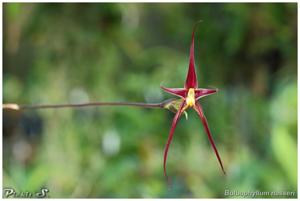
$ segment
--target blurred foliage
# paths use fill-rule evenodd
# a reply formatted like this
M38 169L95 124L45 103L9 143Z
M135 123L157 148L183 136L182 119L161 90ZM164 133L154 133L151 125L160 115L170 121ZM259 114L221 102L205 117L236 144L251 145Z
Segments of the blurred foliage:
M18 191L36 191L42 187L50 188L49 197L135 197L155 198L160 197L194 197L198 198L223 197L225 189L243 191L297 191L297 3L291 3L209 4L205 3L183 4L135 4L131 3L117 4L106 3L92 4L5 3L3 7L4 13L3 102L15 102L21 104L38 104L95 101L116 101L159 102L171 96L162 92L159 86L162 82L167 86L174 87L183 85L187 69L192 28L195 22L202 19L195 36L196 63L200 87L219 87L219 94L200 99L204 108L217 146L228 174L223 176L200 121L194 112L189 111L189 121L182 118L178 125L170 150L167 168L173 184L168 190L163 173L163 151L174 114L164 110L118 107L107 107L16 112L4 111L3 126L3 187L13 187Z

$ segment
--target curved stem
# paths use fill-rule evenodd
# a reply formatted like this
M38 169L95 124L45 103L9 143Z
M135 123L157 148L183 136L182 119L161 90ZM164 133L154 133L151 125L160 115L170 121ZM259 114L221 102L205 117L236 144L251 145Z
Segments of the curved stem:
M36 105L26 105L10 104L12 103L7 104L3 104L3 109L21 110L30 109L47 109L66 108L78 108L82 107L101 106L130 106L134 107L153 108L163 108L165 104L165 102L159 103L149 103L121 102L88 102L90 103L70 104L56 104Z

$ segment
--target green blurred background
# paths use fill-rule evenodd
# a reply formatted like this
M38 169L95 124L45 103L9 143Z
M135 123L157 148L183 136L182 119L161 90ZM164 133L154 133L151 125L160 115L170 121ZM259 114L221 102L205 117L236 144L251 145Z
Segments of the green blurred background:
M3 111L3 187L12 187L19 191L37 192L41 187L48 187L50 197L94 197L121 198L134 197L141 198L177 197L195 198L228 197L224 195L225 190L248 191L297 191L297 3L235 4L154 4L134 4L130 3L116 4L53 4L5 3L3 7L4 14L3 103L13 102L21 104L76 103L88 101L110 101L159 102L171 97L160 89L160 83L172 87L182 87L185 80L193 25L199 20L204 21L198 26L195 37L195 56L200 87L219 87L219 94L200 99L205 112L227 173L223 175L200 121L194 111L190 110L188 122L183 117L178 125L170 148L167 169L172 182L171 189L167 187L163 173L163 153L171 123L174 114L166 110L118 107L29 111L23 112Z

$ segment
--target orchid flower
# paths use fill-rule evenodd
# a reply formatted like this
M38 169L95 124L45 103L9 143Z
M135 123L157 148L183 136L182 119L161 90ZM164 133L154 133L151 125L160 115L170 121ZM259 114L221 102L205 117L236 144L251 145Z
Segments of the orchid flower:
M47 109L74 108L96 106L129 106L147 108L158 108L167 109L175 113L167 142L164 153L164 160L163 164L164 172L165 177L167 177L166 170L166 164L168 153L169 147L173 137L176 126L182 114L185 114L187 119L186 109L193 108L197 113L204 126L207 135L210 142L219 162L223 172L225 174L221 159L218 152L213 140L207 121L202 108L199 102L198 102L200 98L216 93L218 89L210 89L198 88L198 84L197 77L195 70L194 53L194 36L195 30L197 23L194 27L192 34L192 41L190 49L189 67L184 88L169 88L161 86L162 89L171 94L179 97L179 99L169 99L160 103L143 103L121 102L94 102L74 104L61 104L39 105L22 105L11 103L3 104L3 109L17 110L38 109Z
M206 117L205 116L199 100L201 98L215 93L219 90L215 89L198 88L198 82L196 73L195 69L194 48L194 35L196 27L198 22L194 27L192 34L192 42L190 47L189 66L185 84L183 88L169 88L162 86L160 87L166 92L176 96L180 97L182 101L173 119L167 142L164 153L164 160L163 164L164 172L165 177L167 178L166 168L166 164L168 153L169 147L173 137L176 126L183 112L189 108L193 108L197 113L205 129L205 131L211 144L214 151L224 174L226 174L220 157L211 134Z

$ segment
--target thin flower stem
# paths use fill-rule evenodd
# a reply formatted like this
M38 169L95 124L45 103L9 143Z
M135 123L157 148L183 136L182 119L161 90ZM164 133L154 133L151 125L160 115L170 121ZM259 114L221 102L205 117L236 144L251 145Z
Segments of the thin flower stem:
M3 104L3 109L21 110L30 109L47 109L66 108L78 108L83 107L102 106L130 106L134 107L153 108L164 108L164 106L166 103L167 102L155 103L145 103L125 102L88 102L90 103L70 104L57 104L37 105L28 105L8 104Z

